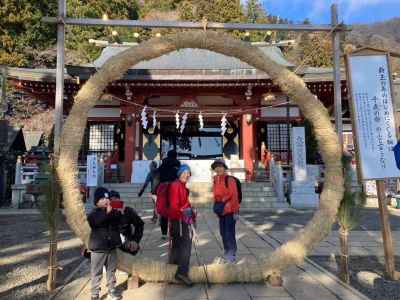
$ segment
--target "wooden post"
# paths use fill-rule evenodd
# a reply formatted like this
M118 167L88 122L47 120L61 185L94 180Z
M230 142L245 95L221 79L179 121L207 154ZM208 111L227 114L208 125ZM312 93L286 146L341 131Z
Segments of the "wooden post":
M341 55L340 46L340 35L341 31L334 29L332 33L333 55L333 71L334 93L334 103L335 121L336 131L338 135L339 139L339 143L343 148L343 135L342 112L341 84L340 59L340 53ZM332 27L337 26L338 24L338 20L337 5L333 4L331 7L331 17Z
M65 51L65 25L63 21L66 16L66 0L58 0L58 13L57 36L57 58L56 81L56 90L54 124L54 152L57 160L60 150L60 138L62 126L63 118L63 109L64 87L64 71L65 63L64 65Z
M290 146L290 98L287 96L286 98L288 103L286 105L286 117L287 135L287 154L286 163L288 167L290 164L290 151L291 153Z
M136 111L134 107L123 107L122 112L125 116L125 137L124 142L125 140L124 151L124 167L123 165L124 173L124 182L131 182L132 168L132 164L136 157L135 157L137 137L136 134L136 118L135 113Z
M246 181L252 181L254 173L254 161L255 157L254 140L254 126L251 114L243 114L242 117L242 125L241 134L242 142L241 140L242 152L242 156L244 161L244 165L246 170Z
M396 280L395 261L394 254L394 250L389 218L387 206L387 202L385 192L385 184L384 180L377 180L376 182L378 197L381 225L385 258L385 265L387 276L392 280Z
M56 81L56 91L54 119L54 152L55 158L52 164L52 169L53 175L56 179L55 166L58 162L58 158L60 151L60 140L63 118L64 79L64 72L65 42L65 28L64 19L66 16L66 0L58 0L58 13L57 36L57 58ZM54 290L56 285L58 265L57 258L57 239L58 231L56 226L50 235L48 276L47 288L50 292ZM52 201L56 201L57 206L61 196L56 186L55 194L54 192ZM53 218L57 218L54 214ZM58 220L52 220L55 222Z
M1 67L0 66L1 71L0 78L1 85L0 83L0 120L4 119L6 110L6 104L7 106L6 99L6 95L7 75L7 70L5 66Z

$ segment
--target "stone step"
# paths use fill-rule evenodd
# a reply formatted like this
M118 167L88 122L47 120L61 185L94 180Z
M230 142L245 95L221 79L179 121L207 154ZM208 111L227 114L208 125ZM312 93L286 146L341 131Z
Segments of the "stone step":
M128 187L133 188L131 187L140 188L143 184L141 183L105 183L104 186L106 186L110 188L126 188ZM271 186L273 184L270 182L266 183L248 182L242 182L242 186L245 187L249 186L251 187L255 187L267 185ZM190 182L189 185L192 186L210 186L213 184L210 182Z
M241 209L286 209L290 207L288 203L278 202L242 202L241 205ZM147 210L152 210L154 205L150 202L142 202L126 201L125 204L139 211L144 209ZM196 208L207 208L211 210L212 210L213 204L211 203L192 203L192 205Z
M287 203L282 203L278 202L270 182L264 183L257 183L242 183L243 198L241 206L242 208L251 209L276 209L289 207ZM126 204L139 210L146 209L153 209L153 203L151 197L149 196L150 188L148 186L142 197L138 197L138 193L141 188L142 184L131 184L110 184L104 185L111 190L117 190ZM195 207L212 209L213 201L212 187L210 183L192 183L190 199L192 203Z
M120 193L135 193L137 194L141 189L141 187L137 187L133 186L130 187L126 186L122 187L114 186L104 185L107 189L111 190L115 190L119 192ZM242 186L242 191L243 193L250 192L273 192L273 188L270 186L257 186L253 187L249 186ZM212 187L210 186L205 186L203 187L190 187L190 191L193 192L201 193L208 192L212 192ZM146 188L145 192L149 192L151 187L147 187L149 188Z
M243 198L248 197L255 197L253 198L262 197L274 197L275 193L272 191L245 191L243 193L242 192ZM142 196L138 198L138 192L134 191L118 191L123 199L128 198L135 198L152 199L149 195L150 191L148 191L144 192ZM190 194L191 197L212 197L213 195L211 191L203 192L191 191Z

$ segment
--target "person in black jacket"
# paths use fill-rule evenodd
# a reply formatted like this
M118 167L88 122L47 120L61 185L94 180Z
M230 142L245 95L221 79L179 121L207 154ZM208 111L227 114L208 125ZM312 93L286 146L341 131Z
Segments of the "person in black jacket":
M159 180L160 176L159 177L159 172L156 161L152 161L149 166L149 172L146 177L145 181L141 189L138 194L139 197L141 197L145 190L148 184L150 183L151 187L151 195L153 203L153 213L152 222L155 223L157 222L156 204L156 200L157 188L159 184Z
M102 187L95 189L94 198L95 209L88 215L88 221L91 228L91 232L89 242L89 248L91 252L91 294L92 300L96 300L99 299L100 286L103 272L103 266L105 266L106 270L108 294L111 299L120 299L115 290L116 280L115 274L117 265L117 254L116 249L121 246L120 229L120 221L122 214L117 210L112 208L110 203L108 190Z
M181 164L179 160L177 158L177 152L174 150L169 150L167 154L167 157L163 159L161 164L159 168L160 183L168 182L172 182L174 181L178 178L177 176L177 172Z
M158 170L159 170L160 182L159 186L170 183L174 181L178 178L177 175L178 170L181 164L177 157L177 152L174 150L168 150L167 157L163 159L161 164ZM162 235L162 239L167 239L168 227L168 218L160 215L160 224Z
M144 222L133 208L125 205L118 192L114 190L110 191L110 196L111 206L118 209L122 213L119 226L120 233L122 234L122 243L121 250L131 254L136 255L140 249L139 244L143 236Z

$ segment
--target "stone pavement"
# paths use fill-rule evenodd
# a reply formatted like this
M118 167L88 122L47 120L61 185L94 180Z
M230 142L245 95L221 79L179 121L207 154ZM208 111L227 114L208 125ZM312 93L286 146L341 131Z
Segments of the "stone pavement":
M250 225L260 233L264 234L274 240L279 244L281 244L294 237L312 217L312 211L296 211L257 212L243 212L243 217L248 220ZM349 255L354 256L384 256L383 243L382 237L380 229L379 212L377 208L369 208L363 210L361 224L354 230L349 233ZM332 256L339 253L340 247L339 241L338 226L334 225L332 231L325 240L320 243L310 255L317 256ZM396 247L396 241L400 240L400 210L389 208L391 228L395 251L396 256L400 256L400 247Z
M180 285L164 283L147 283L137 289L127 290L127 274L118 271L118 287L124 299L157 300L161 299L192 300L198 299L221 300L227 299L231 300L248 299L268 300L277 299L281 300L298 299L321 299L325 300L336 299L368 299L352 288L342 283L333 275L325 271L319 266L308 260L303 266L293 266L283 274L283 287L272 287L264 283L215 285L208 287L204 284L198 284L191 288L187 288ZM202 211L199 216L198 226L199 242L196 247L197 252L193 246L191 265L198 265L211 263L215 257L222 255L222 246L216 217L210 212ZM246 260L256 262L260 254L272 252L280 243L272 237L264 234L261 229L253 226L242 218L237 225L238 251L238 265ZM149 215L146 219L145 233L143 238L141 255L155 259L165 261L167 257L167 242L160 240L160 229L149 221ZM63 288L54 299L90 299L89 263L85 261L72 282ZM102 291L105 292L104 281ZM104 294L102 299L107 299Z

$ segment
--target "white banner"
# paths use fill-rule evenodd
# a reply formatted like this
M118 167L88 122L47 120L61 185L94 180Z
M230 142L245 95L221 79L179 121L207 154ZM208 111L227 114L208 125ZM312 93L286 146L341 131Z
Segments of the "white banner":
M305 131L304 127L292 127L292 137L291 145L293 166L294 180L297 181L307 181L307 171L306 156Z
M86 180L86 185L89 187L96 187L98 184L98 176L99 168L98 164L97 155L93 154L89 155L87 155L87 161Z
M380 179L400 176L400 171L396 165L393 148L397 143L390 82L387 57L384 53L375 55L356 55L348 57L349 72L351 80L352 103L353 109L353 121L355 125L362 177L363 180L376 179Z
M136 160L132 162L132 166L131 183L144 183L147 175L149 171L149 166L151 162L151 160Z

